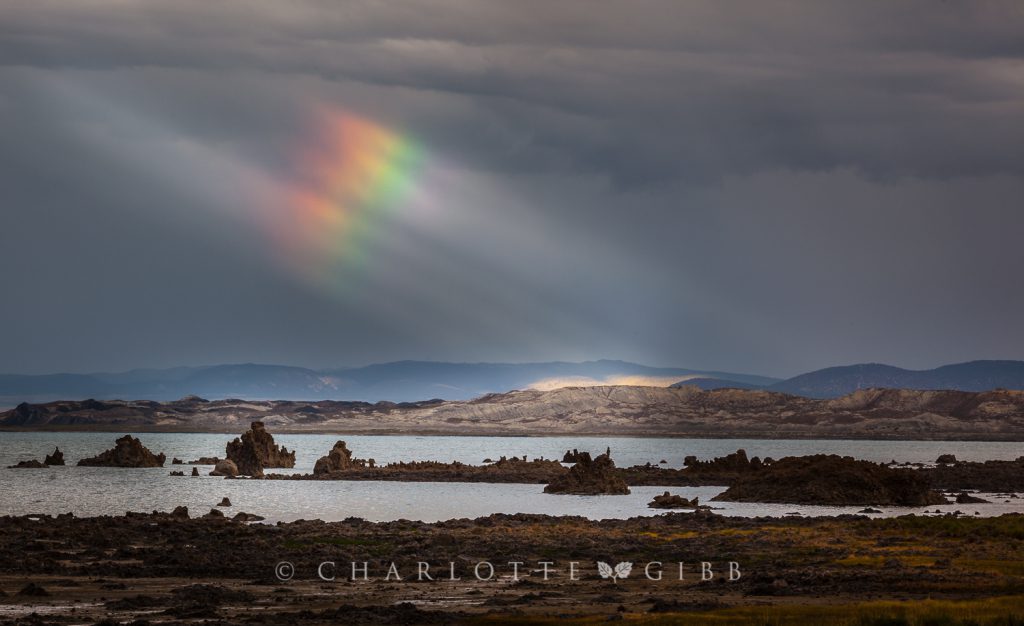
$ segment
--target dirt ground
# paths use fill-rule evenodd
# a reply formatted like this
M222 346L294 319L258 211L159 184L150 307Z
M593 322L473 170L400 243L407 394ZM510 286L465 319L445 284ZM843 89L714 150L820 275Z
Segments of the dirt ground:
M88 518L0 517L0 623L39 624L143 623L372 624L602 622L610 619L651 623L1011 624L1024 617L1024 515L979 519L945 517L774 519L732 519L701 512L596 522L581 518L534 515L501 515L428 524L408 521L373 523L355 519L334 523L306 521L275 525L239 523L222 518L192 518L162 514ZM701 581L702 562L707 562L714 578ZM435 580L420 579L421 561ZM729 563L740 572L739 579L729 581ZM352 563L356 562L357 580L350 580ZM597 562L609 564L603 578Z

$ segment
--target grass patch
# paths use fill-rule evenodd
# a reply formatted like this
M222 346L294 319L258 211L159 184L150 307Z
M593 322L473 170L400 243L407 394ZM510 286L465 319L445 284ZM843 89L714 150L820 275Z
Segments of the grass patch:
M909 602L881 601L842 605L815 606L781 605L769 607L744 607L692 613L648 614L624 614L622 620L633 624L654 625L676 624L686 626L712 625L725 626L816 626L822 624L842 626L1024 626L1024 596L1006 596L979 600L959 601L926 600ZM555 617L480 617L468 623L488 624L497 622L529 625L558 624L588 625L607 622L606 614L576 618Z

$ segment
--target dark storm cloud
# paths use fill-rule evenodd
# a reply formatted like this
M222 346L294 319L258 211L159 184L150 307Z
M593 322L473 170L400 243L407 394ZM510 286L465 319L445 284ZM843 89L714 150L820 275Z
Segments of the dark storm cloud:
M1020 105L1023 14L1016 3L975 4L922 2L863 7L846 3L749 3L741 12L712 3L485 3L437 2L414 5L248 3L244 11L232 4L188 3L30 3L7 6L0 57L8 64L53 68L185 68L213 72L253 70L430 90L479 100L495 120L528 139L510 155L508 146L459 145L503 169L509 167L576 168L627 182L682 176L702 178L780 168L811 169L853 167L877 176L947 176L1021 172L1022 109ZM548 110L582 120L575 129ZM427 137L448 144L450 134L435 135L427 128Z
M1006 286L1024 258L1016 241L1024 226L1018 207L1024 193L1024 11L1018 3L680 2L491 2L355 3L65 2L14 0L0 11L0 195L3 206L3 289L20 303L0 312L5 371L50 371L247 360L323 365L409 357L506 360L619 357L662 363L784 374L841 362L872 359L916 366L979 357L1021 357L1024 341L1014 322L1024 313L1024 295ZM245 173L287 170L295 139L305 133L309 105L333 102L406 130L462 170L440 199L447 209L444 228L396 223L383 253L343 299L300 284L262 251L267 242L236 216L252 191Z

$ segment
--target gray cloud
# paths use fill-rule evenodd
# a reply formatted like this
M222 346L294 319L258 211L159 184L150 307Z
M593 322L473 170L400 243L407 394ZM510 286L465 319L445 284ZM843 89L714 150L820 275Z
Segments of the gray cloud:
M84 370L249 360L325 365L409 358L516 360L617 357L666 364L787 374L829 364L871 359L913 366L984 357L1020 358L1024 339L1017 326L1024 304L1012 274L1024 259L1016 240L1024 225L1018 206L1024 195L1024 13L1016 3L751 2L740 12L713 2L319 3L146 3L15 1L0 14L0 196L3 206L1 282L13 303L0 311L0 338L10 371ZM261 180L288 176L296 140L308 132L308 109L317 102L341 106L414 135L452 177L430 187L441 207L433 219L401 214L382 222L368 266L339 273L343 294L300 281L269 252L270 243L244 212L259 200Z

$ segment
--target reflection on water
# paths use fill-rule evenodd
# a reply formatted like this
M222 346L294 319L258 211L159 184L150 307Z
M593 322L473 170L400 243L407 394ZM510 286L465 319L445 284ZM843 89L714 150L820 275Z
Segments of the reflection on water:
M235 506L230 510L264 515L269 521L307 519L339 520L351 516L376 521L406 519L429 521L503 513L539 513L583 516L595 519L661 514L645 505L665 487L634 487L629 496L571 496L544 494L542 485L320 481L268 481L226 480L205 475L199 478L168 476L173 456L187 461L202 456L223 456L227 434L146 433L138 435L151 450L168 454L167 468L134 469L74 467L74 462L113 446L116 433L0 433L0 466L31 458L40 459L59 444L70 466L38 470L1 470L0 514L57 513L72 512L78 515L122 514L126 511L170 510L179 505L188 506L193 515L204 513L227 495ZM903 442L794 440L726 440L651 438L346 436L332 435L277 435L275 439L298 453L295 472L309 472L318 457L326 453L337 439L345 439L358 457L374 458L380 463L402 460L460 461L475 464L504 455L557 458L569 447L598 452L609 446L617 463L621 466L668 460L668 466L679 467L686 454L711 459L744 447L750 455L776 457L833 452L875 461L933 462L939 453L953 453L963 460L1012 459L1020 455L1019 444L999 442ZM788 514L829 515L857 512L862 507L830 507L710 502L721 514L747 516ZM931 506L926 510L961 511L967 514L996 515L1010 511L1024 512L1024 501L988 496L994 504ZM671 487L670 491L706 502L723 489L716 487ZM882 507L884 516L925 511L921 509Z

